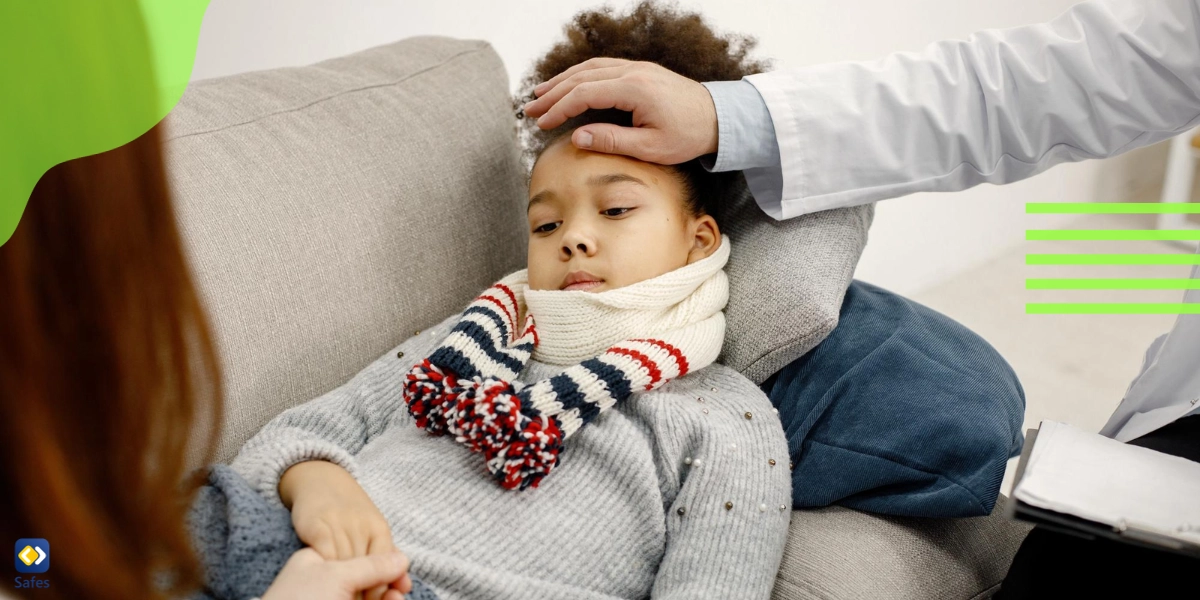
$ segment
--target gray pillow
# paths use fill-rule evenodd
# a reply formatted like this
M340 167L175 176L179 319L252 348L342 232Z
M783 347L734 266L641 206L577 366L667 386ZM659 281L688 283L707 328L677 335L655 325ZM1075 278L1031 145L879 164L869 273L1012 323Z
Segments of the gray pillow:
M816 346L836 327L842 302L865 244L874 213L874 204L825 211L777 222L759 209L744 182L721 214L724 231L730 235L733 246L726 270L730 278L730 300L726 310L727 332L720 361L759 383Z

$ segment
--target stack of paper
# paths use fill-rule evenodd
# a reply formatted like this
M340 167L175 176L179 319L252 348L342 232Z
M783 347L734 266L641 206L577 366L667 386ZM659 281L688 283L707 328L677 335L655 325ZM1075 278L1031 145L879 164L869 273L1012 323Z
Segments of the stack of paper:
M1123 443L1061 423L1044 420L1012 495L1016 500L1038 508L1070 515L1109 526L1116 532L1134 531L1173 538L1191 544L1200 544L1200 463Z

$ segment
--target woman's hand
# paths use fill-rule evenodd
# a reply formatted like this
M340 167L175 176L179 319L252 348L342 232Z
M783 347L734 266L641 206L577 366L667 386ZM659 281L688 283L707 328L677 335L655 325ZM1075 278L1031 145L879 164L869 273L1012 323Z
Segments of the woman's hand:
M527 116L538 117L538 126L544 129L554 128L589 109L615 108L633 113L633 127L596 123L578 128L572 135L572 142L578 147L601 152L627 155L645 161L663 164L677 164L717 151L718 137L716 109L710 93L702 84L651 62L602 57L590 59L576 65L535 87L534 93L539 97L522 107Z
M300 540L312 548L325 560L340 561L367 556L390 554L396 552L389 524L367 494L350 474L338 465L323 461L309 461L294 465L285 472L280 482L281 500L291 509L293 524ZM405 572L395 583L395 588L405 593L411 590L411 579ZM367 600L380 600L388 590L381 586L371 589L366 595Z
M412 589L387 589L388 585L407 578L408 560L403 554L397 551L338 561L326 561L313 548L304 548L293 554L263 596L261 600L292 600L300 598L315 600L354 600L363 589L382 588L387 592L379 597L383 600L403 600L403 594Z

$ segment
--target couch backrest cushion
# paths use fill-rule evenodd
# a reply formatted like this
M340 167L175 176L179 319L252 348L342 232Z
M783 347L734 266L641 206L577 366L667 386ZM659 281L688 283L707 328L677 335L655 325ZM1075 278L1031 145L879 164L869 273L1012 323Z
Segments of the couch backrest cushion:
M219 459L232 457L244 441L277 413L340 385L383 352L463 306L496 278L523 266L525 250L525 179L516 142L506 69L487 42L434 37L417 37L306 67L277 69L193 83L166 121L168 168L182 232L221 353L227 406Z
M874 214L874 204L824 211L777 222L759 209L749 191L743 186L721 212L721 219L733 245L727 269L730 279L730 300L726 309L727 331L720 361L759 383L824 340L837 324L842 302L866 242Z

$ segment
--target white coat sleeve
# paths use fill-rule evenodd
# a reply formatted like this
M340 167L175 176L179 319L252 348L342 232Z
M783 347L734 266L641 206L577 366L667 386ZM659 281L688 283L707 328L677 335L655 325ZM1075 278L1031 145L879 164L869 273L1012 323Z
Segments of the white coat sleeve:
M833 63L750 75L745 78L757 88L768 108L779 146L780 165L760 170L781 169L781 184L753 190L761 209L778 219L926 191L957 191L982 183L1001 184L1027 178L1059 163L1111 156L1183 133L1197 124L1200 107L1200 0L1096 0L1079 4L1048 23L976 33L967 39L937 42L916 53L900 52L875 61ZM746 174L768 180L770 172Z

